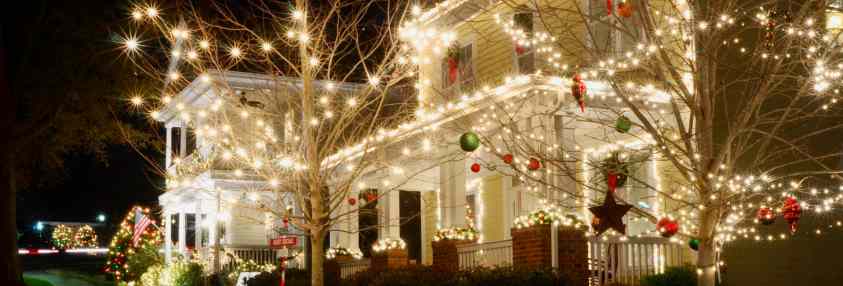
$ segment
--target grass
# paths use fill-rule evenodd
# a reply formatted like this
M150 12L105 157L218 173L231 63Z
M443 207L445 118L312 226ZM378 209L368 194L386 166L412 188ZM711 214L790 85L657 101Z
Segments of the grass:
M24 283L28 286L52 286L54 285L45 280L40 279L32 277L26 277L25 275L24 279Z

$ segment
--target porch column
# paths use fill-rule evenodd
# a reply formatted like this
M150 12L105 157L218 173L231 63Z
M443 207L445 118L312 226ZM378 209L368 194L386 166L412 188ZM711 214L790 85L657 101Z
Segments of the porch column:
M382 220L381 220L385 225L379 229L379 238L400 238L400 209L399 190L388 190L385 194L381 195L378 201L378 206L380 209Z
M165 262L168 263L171 261L172 254L172 227L171 212L165 209L163 215L164 228L165 228L164 232L165 240L164 246Z
M182 211L178 213L178 249L181 254L184 255L186 254L186 216L184 212L185 211Z
M357 203L353 206L347 205L347 210L349 211L349 215L346 218L345 229L349 232L345 233L344 232L345 240L343 243L344 247L351 249L359 249L359 209L362 204L359 199L359 191L355 188L349 192L349 197L357 199Z
M440 173L440 190L439 194L441 202L443 223L442 224L443 227L459 226L465 226L466 204L466 175L465 160L459 160L457 161L444 163L439 167Z
M199 250L201 249L202 245L201 246L202 238L202 229L201 225L202 221L202 201L200 200L196 202L194 210L194 244L196 253L199 254Z
M172 131L172 127L167 125L165 135L166 144L165 153L165 169L168 169L172 162L172 137L171 133Z

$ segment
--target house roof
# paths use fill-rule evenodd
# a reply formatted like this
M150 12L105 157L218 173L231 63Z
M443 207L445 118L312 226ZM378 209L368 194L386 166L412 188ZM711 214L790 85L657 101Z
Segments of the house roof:
M494 4L500 2L499 0L445 0L437 4L433 7L421 13L416 20L423 25L428 25L437 23L441 23L444 25L450 25L455 24L470 18L477 13Z
M254 73L231 71L210 71L193 80L189 85L179 92L171 102L159 111L158 121L163 122L172 122L179 112L174 108L176 103L181 103L187 105L198 105L210 103L211 96L209 94L213 87L222 87L236 90L241 89L266 89L277 88L279 84L292 87L302 87L302 80L294 77L276 76ZM314 82L317 87L325 88L330 84L339 91L353 92L366 86L363 84L318 80Z

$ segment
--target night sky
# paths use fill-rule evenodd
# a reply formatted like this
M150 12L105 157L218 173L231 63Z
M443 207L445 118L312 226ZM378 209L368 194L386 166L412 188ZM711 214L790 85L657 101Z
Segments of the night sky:
M65 167L67 176L62 180L48 187L25 191L18 197L18 220L19 228L31 227L36 221L94 221L99 212L104 212L112 223L119 223L130 207L136 204L152 207L157 206L157 197L162 191L163 179L157 176L137 152L128 147L119 146L110 148L108 163L103 163L88 155L75 155L69 156Z

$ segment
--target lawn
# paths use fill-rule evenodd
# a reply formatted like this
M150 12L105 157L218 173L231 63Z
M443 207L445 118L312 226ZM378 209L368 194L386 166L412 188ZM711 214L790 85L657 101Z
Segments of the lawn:
M49 282L38 278L24 276L24 283L28 286L52 286L54 285Z

